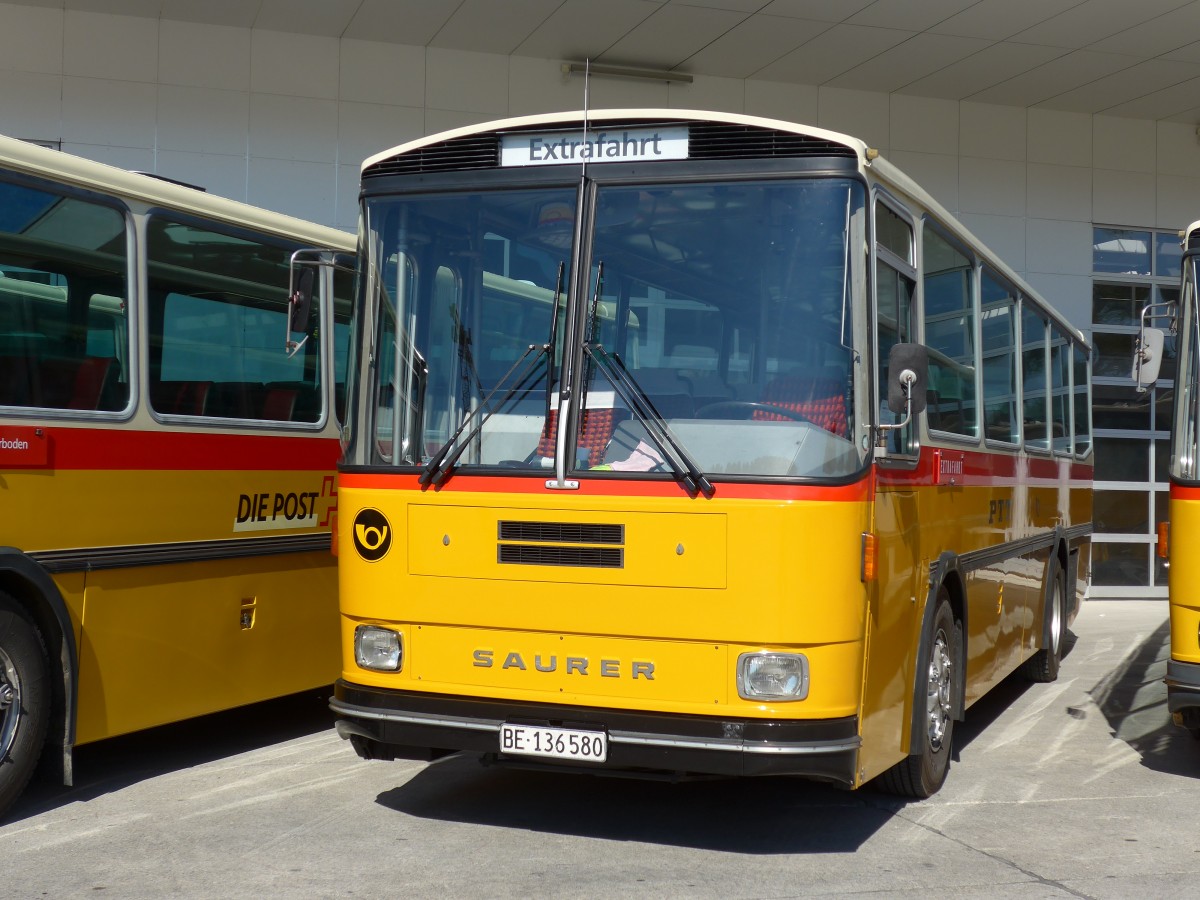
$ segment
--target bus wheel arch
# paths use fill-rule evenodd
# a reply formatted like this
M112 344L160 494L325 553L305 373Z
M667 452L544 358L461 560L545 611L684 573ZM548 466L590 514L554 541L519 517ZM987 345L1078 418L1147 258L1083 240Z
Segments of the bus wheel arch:
M49 677L49 710L46 739L42 754L44 765L50 764L47 775L54 774L65 785L72 784L72 751L75 737L78 670L75 636L67 606L54 582L42 567L27 555L10 547L0 548L0 594L7 595L20 609L36 630L44 647ZM60 752L54 757L44 751L53 745Z
M47 694L52 694L49 659L41 634L22 603L0 589L0 817L4 814L25 788L43 754L51 711Z
M955 616L950 581L939 582L932 598L926 605L914 680L909 754L879 776L878 785L886 792L913 798L926 798L937 792L945 781L951 763L954 722L960 718L964 660L961 619Z

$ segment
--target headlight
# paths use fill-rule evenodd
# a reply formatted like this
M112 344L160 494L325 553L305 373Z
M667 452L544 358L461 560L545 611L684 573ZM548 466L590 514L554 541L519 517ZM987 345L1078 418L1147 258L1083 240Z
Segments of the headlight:
M382 671L399 671L402 663L402 647L400 634L392 630L370 625L360 625L356 628L354 642L356 663L360 668Z
M801 654L768 652L743 653L738 657L737 674L737 685L739 697L748 700L796 701L807 698L809 680L807 657Z

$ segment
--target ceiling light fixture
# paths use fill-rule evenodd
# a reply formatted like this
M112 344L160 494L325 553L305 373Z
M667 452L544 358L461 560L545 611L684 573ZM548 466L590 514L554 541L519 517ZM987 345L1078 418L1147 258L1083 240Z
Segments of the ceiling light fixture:
M694 77L690 74L661 70L646 69L581 62L564 62L561 67L564 77L574 74L582 74L586 72L593 76L601 76L683 83L692 83Z

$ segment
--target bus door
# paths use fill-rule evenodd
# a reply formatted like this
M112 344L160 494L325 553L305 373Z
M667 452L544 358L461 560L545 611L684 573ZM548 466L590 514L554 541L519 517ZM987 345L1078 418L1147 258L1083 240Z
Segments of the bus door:
M874 502L872 530L877 543L877 574L868 593L868 628L861 729L860 780L868 780L890 766L909 732L914 652L927 583L922 560L915 477L919 453L915 424L911 422L901 428L877 429ZM888 355L893 345L913 340L913 300L916 280L912 225L878 199L875 205L875 267L877 375L876 413L880 425L895 425L903 419L887 410Z

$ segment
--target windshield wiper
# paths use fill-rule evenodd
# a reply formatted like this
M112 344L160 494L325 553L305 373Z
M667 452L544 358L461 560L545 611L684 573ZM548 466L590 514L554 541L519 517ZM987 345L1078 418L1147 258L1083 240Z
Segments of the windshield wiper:
M588 313L583 347L586 358L600 369L646 430L647 434L657 445L675 477L693 497L699 492L710 498L716 490L672 433L648 396L630 375L623 362L617 354L609 354L595 337L599 324L604 268L604 261L598 261L595 288ZM585 372L580 391L579 416L581 424L586 411L587 396L590 373Z
M614 388L638 418L652 440L657 444L675 477L693 498L698 492L709 498L716 492L714 487L673 434L651 400L631 376L619 356L606 352L601 344L589 341L585 343L584 349L589 358L602 370Z
M545 347L547 358L547 373L545 397L545 422L549 424L552 406L552 394L554 385L555 363L555 352L559 311L559 303L561 295L565 266L565 262L560 259L557 272L548 341Z
M520 373L515 382L496 403L495 409L502 409L517 392L523 389L536 369L538 363L547 353L547 346L531 344L515 362L477 407L468 414L450 438L429 461L424 467L418 483L423 486L430 484L437 486L451 473L461 455L480 432L492 413L491 399L533 352L534 356ZM478 422L460 443L459 439L469 424L478 417Z

